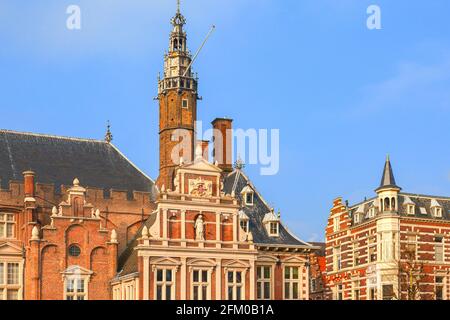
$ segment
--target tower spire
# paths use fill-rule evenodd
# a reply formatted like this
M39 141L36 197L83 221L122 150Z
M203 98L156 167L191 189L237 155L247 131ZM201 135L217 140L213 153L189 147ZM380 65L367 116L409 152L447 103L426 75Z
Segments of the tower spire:
M389 153L386 158L385 166L384 167L382 177L379 188L377 190L388 188L396 188L401 189L396 184L391 163Z

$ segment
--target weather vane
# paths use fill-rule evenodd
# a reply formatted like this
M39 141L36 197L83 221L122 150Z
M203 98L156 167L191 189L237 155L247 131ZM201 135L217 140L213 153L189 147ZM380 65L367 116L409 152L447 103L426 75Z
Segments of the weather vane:
M113 136L110 129L111 127L109 119L107 122L107 131L105 136L105 140L107 143L111 143L112 139L113 141Z

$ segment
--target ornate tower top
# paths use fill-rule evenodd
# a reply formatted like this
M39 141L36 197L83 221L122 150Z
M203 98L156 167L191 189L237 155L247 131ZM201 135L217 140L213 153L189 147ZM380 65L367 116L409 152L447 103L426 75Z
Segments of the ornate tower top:
M184 16L181 14L180 7L180 0L177 0L177 10L176 15L172 18L171 22L174 27L178 26L182 26L181 27L186 24L186 20Z
M177 11L175 15L171 20L171 24L173 25L173 29L170 35L168 52L164 58L164 74L162 79L158 78L159 85L158 88L158 94L165 94L169 89L188 90L197 94L197 77L193 74L191 66L192 56L187 46L187 36L183 28L187 21L180 11L180 1L177 2Z

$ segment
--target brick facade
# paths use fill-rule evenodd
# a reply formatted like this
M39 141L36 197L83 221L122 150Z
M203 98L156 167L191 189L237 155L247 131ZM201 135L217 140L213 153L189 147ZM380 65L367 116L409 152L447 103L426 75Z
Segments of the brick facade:
M385 166L381 185L376 191L378 196L350 207L339 198L334 200L326 228L326 279L330 290L328 299L351 300L374 300L407 299L411 300L450 299L450 198L403 193L396 184L389 159Z

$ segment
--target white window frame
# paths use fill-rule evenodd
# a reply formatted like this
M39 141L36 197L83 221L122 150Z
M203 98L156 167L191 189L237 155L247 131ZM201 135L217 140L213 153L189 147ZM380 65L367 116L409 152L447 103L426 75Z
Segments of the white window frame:
M244 194L244 198L245 204L249 206L253 206L254 204L254 193L252 192L248 192ZM249 202L248 200L248 196L251 196L251 200Z
M340 271L342 266L341 249L340 247L334 247L333 250L333 271L335 272Z
M89 276L83 275L73 274L75 275L66 275L64 278L64 300L89 300L88 295L88 290ZM74 286L73 287L73 292L68 292L68 285L70 281L73 281ZM79 281L83 281L83 287L81 292L78 292L79 288ZM74 299L69 299L67 298L71 297ZM79 299L77 298L81 297L84 299Z
M407 207L407 214L410 215L414 215L415 213L415 205L412 204L408 204Z
M136 292L135 281L129 281L124 283L124 300L137 300Z
M269 235L272 236L279 236L279 222L275 221L270 221L269 224ZM273 227L274 226L275 231L274 233L272 227Z
M2 228L0 231L0 239L14 239L16 235L15 236L16 222L16 216L14 213L6 212L0 212L0 226L1 224ZM12 226L12 235L8 236L8 226ZM8 217L12 217L12 220L8 220Z
M256 268L256 274L257 278L256 282L257 290L256 299L259 300L271 300L273 296L273 280L274 266L266 265L257 265ZM269 297L265 299L265 289L264 284L267 284L265 283L269 283ZM266 268L270 269L269 270L269 278L266 278L264 274L264 269ZM258 289L259 288L261 293L261 297L259 299L258 296ZM258 277L258 272L259 272L262 277Z
M211 287L212 269L210 268L203 268L193 267L190 271L190 285L191 283L190 290L190 299L194 301L194 288L195 286L199 287L198 296L198 301L211 300ZM199 281L195 282L194 281L194 273L198 271ZM203 297L203 292L202 288L205 287L206 285L206 297ZM203 272L206 272L207 277L206 282L203 278Z
M8 290L12 290L17 291L17 300L23 300L23 260L17 260L11 259L5 258L7 259L1 259L0 262L3 266L3 274L0 274L0 300L8 300ZM18 272L17 277L18 283L8 284L8 265L17 263L18 267Z
M340 231L340 216L336 217L334 217L333 220L333 231L336 232Z
M302 267L300 266L284 265L283 270L283 296L284 300L301 300L302 298L302 293L303 289L302 284L302 279L303 275L301 271L302 271ZM297 298L294 298L294 284L297 284ZM297 268L297 278L296 280L293 276L293 270ZM289 284L289 289L288 296L286 296L286 285ZM289 278L286 278L286 269L289 269Z
M171 285L171 291L170 296L171 294L170 300L175 300L176 288L176 276L177 268L165 267L156 267L154 271L154 300L158 300L157 294L157 290L158 286L162 287L161 297L161 301L167 300L166 293L166 289L168 285ZM162 281L158 281L157 274L160 269L163 272ZM167 271L171 271L172 272L172 276L171 281L166 281L167 277L166 273Z
M334 300L339 301L345 300L344 299L344 287L342 283L338 283L334 288ZM341 298L338 296L341 295Z
M360 220L361 214L359 213L355 213L354 220L354 222L355 224L360 223L360 222L361 218Z
M438 218L442 218L442 207L434 207L433 209L434 217Z
M414 246L414 260L417 260L418 252L418 248L417 235L410 235L412 234L408 235L407 234L406 249L410 248L408 247L410 246Z
M361 300L361 283L359 279L356 279L352 281L352 300L357 301L357 300ZM356 292L358 292L358 297L356 297Z
M446 292L447 290L446 283L447 279L445 275L443 274L436 274L435 277L435 299L437 300L437 294L436 296L437 288L440 287L442 291L442 300L447 300L447 296ZM436 278L438 277L442 278L442 282L438 283L439 282L436 282L437 279Z
M246 220L242 219L240 221L240 226L242 230L246 233L250 232L249 231L249 221L245 219Z
M182 101L182 108L185 109L189 109L189 99L183 98ZM186 106L183 105L186 103Z
M122 289L120 284L118 285L113 286L113 300L122 300Z
M240 291L240 298L239 300L245 300L245 287L246 271L242 269L230 269L226 268L225 271L225 290L226 300L238 300L237 298L237 293L239 289ZM228 274L229 272L233 273L233 280L231 283L228 278ZM237 281L237 276L236 276L239 271L241 274L241 281L239 284ZM232 287L232 299L229 299L229 288Z

